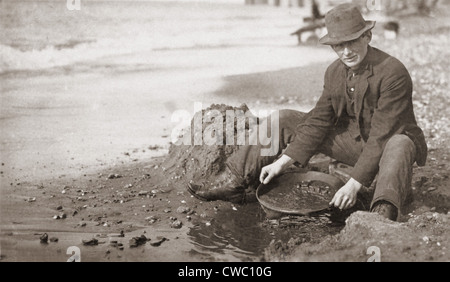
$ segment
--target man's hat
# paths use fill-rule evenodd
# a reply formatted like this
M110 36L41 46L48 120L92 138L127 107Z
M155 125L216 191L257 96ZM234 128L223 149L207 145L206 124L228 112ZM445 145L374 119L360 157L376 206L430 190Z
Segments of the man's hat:
M325 17L325 22L328 32L329 33L319 40L319 43L329 45L339 44L343 42L350 41L357 39L365 32L372 29L375 25L376 21L366 21L357 7L350 3L346 3L337 6L328 12Z

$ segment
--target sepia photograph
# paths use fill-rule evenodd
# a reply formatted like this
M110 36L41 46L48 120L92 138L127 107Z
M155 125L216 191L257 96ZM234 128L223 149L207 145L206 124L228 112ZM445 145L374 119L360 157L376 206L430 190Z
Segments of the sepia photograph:
M269 263L326 262L450 262L450 145L450 0L0 0L0 262L145 262L182 263L169 275L186 278L269 277L279 275ZM221 266L215 268L206 263L242 263L242 267Z

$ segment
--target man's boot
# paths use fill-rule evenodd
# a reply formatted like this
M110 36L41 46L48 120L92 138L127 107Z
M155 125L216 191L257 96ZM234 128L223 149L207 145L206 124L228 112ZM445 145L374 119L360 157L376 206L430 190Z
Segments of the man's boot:
M395 221L397 220L398 212L397 208L392 204L390 202L384 201L379 201L375 203L371 211L374 212L375 212L390 220Z
M227 167L223 173L217 177L217 178L214 182L196 183L188 183L188 191L195 197L201 200L206 201L211 201L220 200L227 201L235 203L242 204L246 202L246 189L239 182L237 178Z

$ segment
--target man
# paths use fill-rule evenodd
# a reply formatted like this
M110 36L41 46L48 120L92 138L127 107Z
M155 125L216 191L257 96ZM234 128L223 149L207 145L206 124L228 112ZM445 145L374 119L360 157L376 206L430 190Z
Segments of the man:
M206 200L227 200L236 202L243 201L246 195L245 187L257 185L256 181L266 184L282 173L284 169L293 164L306 166L312 156L321 153L353 167L350 180L338 190L329 204L344 211L355 205L358 193L363 186L369 187L377 176L376 186L370 210L395 221L412 194L411 188L412 168L414 161L420 166L426 165L427 147L422 130L417 126L412 103L412 82L408 72L402 63L395 58L369 45L372 37L371 31L375 25L375 21L365 21L356 6L349 4L342 4L329 11L325 18L328 34L319 40L320 44L330 45L339 58L329 66L325 74L323 93L313 110L307 114L291 110L283 110L279 112L279 150L276 156L261 156L260 151L263 146L242 146L227 162L226 180L213 188L204 185L190 184L189 189L196 197Z

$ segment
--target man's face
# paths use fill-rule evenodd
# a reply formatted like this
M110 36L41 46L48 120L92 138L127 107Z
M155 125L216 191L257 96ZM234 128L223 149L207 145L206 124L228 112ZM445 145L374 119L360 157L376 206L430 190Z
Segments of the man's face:
M353 69L357 69L366 56L368 49L368 45L371 41L371 37L367 35L363 35L357 39L350 41L344 42L340 44L335 45L331 45L332 48L336 53L344 64Z

